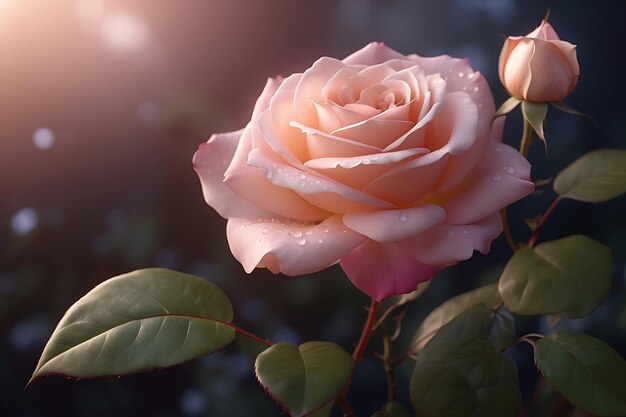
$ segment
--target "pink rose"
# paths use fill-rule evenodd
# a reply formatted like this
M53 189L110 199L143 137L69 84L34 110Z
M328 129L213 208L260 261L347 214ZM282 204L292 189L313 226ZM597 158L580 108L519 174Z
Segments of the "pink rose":
M250 123L241 131L213 135L195 154L194 163L207 203L228 221L227 232L230 249L248 273L260 266L292 276L316 272L338 262L355 286L377 300L414 290L417 284L431 278L436 271L471 257L475 249L487 254L491 242L502 232L499 210L534 191L529 179L530 165L517 151L500 142L503 118L492 127L495 106L487 83L480 73L473 71L467 61L444 56L425 58L414 55L405 56L379 43L372 43L341 61L323 56L306 71L281 79L269 79L255 106Z
M502 83L510 94L520 99L537 102L561 101L572 92L577 82L580 71L575 50L576 46L568 42L561 40L551 25L545 19L537 29L525 36L508 37L503 46L499 60L499 76Z

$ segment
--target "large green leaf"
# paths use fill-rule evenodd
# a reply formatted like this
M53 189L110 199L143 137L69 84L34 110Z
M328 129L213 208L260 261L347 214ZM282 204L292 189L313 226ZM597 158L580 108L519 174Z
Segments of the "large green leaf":
M63 317L46 345L32 378L48 374L58 374L76 377L91 377L126 374L175 365L218 350L232 341L235 334L234 330L226 324L232 320L233 314L231 303L221 290L204 279L170 270L154 268L139 270L112 278L97 286L74 304Z
M498 292L497 284L491 284L459 295L449 299L433 310L422 322L417 330L415 335L412 340L410 350L415 353L419 352L441 327L469 308L476 305L483 304L493 309L495 309L502 304L502 300Z
M278 343L267 349L257 357L255 366L257 378L275 400L293 416L303 416L330 401L344 388L353 369L354 365L352 357L339 346L332 342L307 342L299 346L287 343Z
M492 311L482 304L471 308L455 318L440 329L419 354L410 383L410 397L419 417L464 417L471 416L492 417L515 417L520 403L519 386L516 367L512 360L501 354L490 342L491 327L490 322Z
M563 197L588 202L600 202L612 199L626 192L626 150L603 149L588 153L577 160L556 176L554 184L555 191Z
M574 235L557 240L543 243L534 248L527 247L517 251L508 262L499 281L499 290L506 307L512 312L523 315L559 314L568 317L580 317L588 314L597 307L609 291L613 275L613 265L611 252L607 247L584 235Z
M538 367L548 381L571 402L578 407L598 416L626 416L626 361L607 344L588 335L562 331L557 331L537 341L535 352L535 360Z

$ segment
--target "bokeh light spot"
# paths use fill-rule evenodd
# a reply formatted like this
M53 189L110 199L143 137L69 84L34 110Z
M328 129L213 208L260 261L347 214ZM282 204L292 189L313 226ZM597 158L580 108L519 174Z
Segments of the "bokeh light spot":
M143 46L148 39L148 28L143 22L132 16L127 14L113 14L104 19L101 26L101 32L103 39L107 45L113 49L130 51L135 50Z
M22 236L26 235L36 228L39 222L39 217L37 211L32 208L28 207L22 209L15 213L11 219L11 227L13 231L16 235Z
M50 149L54 144L55 140L55 136L53 132L49 129L45 128L38 128L33 134L33 141L36 147L40 149L45 150Z

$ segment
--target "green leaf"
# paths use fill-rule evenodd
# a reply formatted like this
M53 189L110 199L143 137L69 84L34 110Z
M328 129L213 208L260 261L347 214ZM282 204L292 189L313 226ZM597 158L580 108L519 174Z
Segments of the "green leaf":
M522 112L524 117L530 124L535 132L538 136L545 144L545 140L544 129L543 127L547 112L547 103L543 103L526 101L522 101Z
M494 117L495 118L509 113L515 109L521 102L521 100L515 97L509 97L500 107L497 111Z
M345 386L354 367L353 361L350 355L339 346L332 342L308 342L298 346L287 343L276 344L266 350L257 357L255 367L258 380L268 391L275 400L293 416L302 416L317 409L333 399Z
M535 360L538 367L547 380L572 403L577 407L598 416L626 416L626 361L607 344L586 334L562 331L557 331L537 341L535 352Z
M578 159L557 175L554 184L554 189L561 197L593 203L606 201L616 197L626 192L626 150L608 149L603 149L588 153Z
M607 247L584 235L574 235L557 240L543 243L533 248L528 247L517 251L508 262L499 281L499 291L506 306L511 312L523 315L559 314L567 317L579 317L589 314L599 305L609 291L613 276L613 264L611 252Z
M512 360L504 356L490 343L489 338L492 311L481 305L471 308L442 327L418 355L410 384L410 397L419 417L464 417L478 414L482 417L515 417L520 403L519 386L516 367Z
M380 303L379 310L385 310L383 314L381 314L376 323L374 329L384 322L394 311L418 298L428 289L430 282L429 281L417 284L417 289L409 293L400 295L392 296L385 299Z
M410 352L417 353L422 349L441 327L469 308L476 305L483 304L493 309L495 309L502 305L502 300L498 291L497 284L491 284L459 295L449 299L433 310L422 322L416 332L411 343Z
M409 417L409 414L404 407L400 404L396 402L392 401L392 402L387 403L383 409L373 414L371 417Z
M91 377L127 374L175 365L221 349L233 340L235 331L225 323L232 321L233 313L231 303L221 290L204 279L170 270L153 268L140 270L118 276L101 283L79 300L66 312L45 347L31 380L43 375L58 374L75 377Z

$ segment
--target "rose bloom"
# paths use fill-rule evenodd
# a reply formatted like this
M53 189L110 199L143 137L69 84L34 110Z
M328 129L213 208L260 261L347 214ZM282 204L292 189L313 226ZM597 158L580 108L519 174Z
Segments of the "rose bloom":
M292 276L316 272L338 262L354 285L376 300L415 290L417 284L431 278L436 271L470 258L475 249L485 254L502 229L499 210L534 191L529 164L515 149L501 143L502 117L492 125L495 109L489 86L481 74L472 70L467 61L444 56L429 58L402 55L380 43L372 43L342 60L322 57L307 70L282 79L269 79L255 106L250 122L240 131L213 135L195 154L194 163L207 203L228 220L227 235L231 251L249 273L257 266Z
M510 94L520 99L537 102L560 101L569 95L575 87L580 72L576 54L575 45L561 40L551 25L545 19L537 29L525 36L508 37L503 46L499 60L499 77L502 83Z

